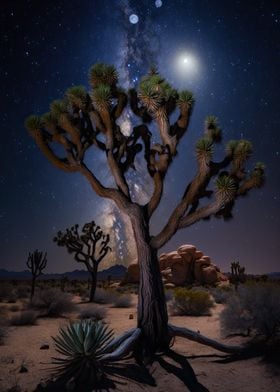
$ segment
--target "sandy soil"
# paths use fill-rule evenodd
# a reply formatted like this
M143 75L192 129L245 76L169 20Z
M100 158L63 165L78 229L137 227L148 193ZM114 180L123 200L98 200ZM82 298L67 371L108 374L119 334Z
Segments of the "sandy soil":
M161 357L145 370L130 361L116 366L114 374L111 378L113 387L106 389L123 392L158 391L162 392L173 391L195 391L230 392L244 391L255 392L280 392L280 369L272 365L268 365L259 358L243 360L226 363L226 355L208 347L178 337L173 347L175 354L171 357ZM57 335L58 329L68 323L68 318L40 318L36 326L9 327L8 334L4 345L0 347L0 392L5 391L17 385L21 386L21 391L33 391L40 382L48 378L50 361L55 352L51 337ZM240 343L240 338L230 339L222 339L219 330L219 314L223 305L217 305L212 313L212 316L202 317L170 317L170 322L175 325L188 327L195 330L199 330L204 335L230 343ZM125 309L110 308L107 304L108 311L107 321L117 334L134 327L136 322L136 307ZM190 383L192 368L201 386L193 387ZM20 369L23 364L29 371L21 374ZM47 344L51 347L46 350L39 349L43 344ZM79 304L77 308L81 310L89 304ZM0 304L0 310L9 307L5 304ZM134 314L134 319L129 319L130 314ZM71 314L70 318L75 318L75 314ZM136 304L136 295L134 299Z

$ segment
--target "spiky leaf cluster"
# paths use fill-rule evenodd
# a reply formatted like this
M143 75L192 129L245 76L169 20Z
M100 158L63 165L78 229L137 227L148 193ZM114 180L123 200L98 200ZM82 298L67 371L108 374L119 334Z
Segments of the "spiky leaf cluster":
M30 132L35 131L41 128L42 126L42 122L40 116L34 115L30 115L30 116L26 118L25 122L25 126Z
M97 63L90 68L89 75L89 79L90 85L94 88L95 88L101 85L106 85L111 87L116 85L118 81L118 74L114 66L113 65L109 65L102 63Z
M82 86L73 86L66 91L66 96L68 100L71 105L78 108L82 110L85 110L87 103L87 93L86 89Z
M247 160L251 154L253 150L252 143L247 140L242 139L240 140L232 140L228 142L226 149L227 153L232 156L234 160L238 160L243 161Z
M237 187L235 182L234 179L226 175L221 175L216 181L216 193L217 197L225 203L229 202L234 199L236 193Z
M211 140L207 138L202 138L198 140L195 147L196 149L196 154L198 161L202 161L209 162L211 159L213 155L213 144Z
M172 97L176 98L177 94L177 91L171 87L171 85L164 80L160 75L156 73L157 74L149 74L143 78L140 84L139 93L139 97L144 105L150 112L154 113L162 106Z
M211 115L206 117L205 122L204 128L205 130L205 136L208 138L213 142L218 143L221 141L222 137L222 132L218 125L218 118L215 116Z
M194 96L192 92L187 90L182 90L184 91L179 92L179 97L178 95L177 103L179 107L185 103L187 103L192 108L195 102Z
M106 110L110 107L111 101L111 90L109 86L104 84L100 84L99 86L94 89L91 96L93 103L95 107L98 111L102 111Z
M76 381L87 383L95 383L100 377L102 373L101 366L101 361L102 357L107 351L108 345L112 342L113 332L101 322L98 322L90 320L81 320L71 324L65 328L60 328L58 337L53 337L56 351L63 356L58 358L53 358L54 370L56 376L68 379L72 378Z
M54 100L50 105L50 112L53 118L57 120L58 121L61 115L66 114L68 113L68 109L69 109L68 103L66 99L61 99L57 100Z
M265 180L265 165L261 162L257 162L259 163L256 163L255 167L252 173L251 172L251 177L254 182L254 186L258 188L260 187L264 184Z

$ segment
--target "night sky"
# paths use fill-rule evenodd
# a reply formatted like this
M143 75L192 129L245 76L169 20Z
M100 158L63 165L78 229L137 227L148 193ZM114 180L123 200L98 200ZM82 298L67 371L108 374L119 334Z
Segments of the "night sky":
M267 180L264 187L237 201L234 211L234 219L228 222L213 219L179 231L163 250L169 251L184 243L191 243L210 256L226 272L231 262L237 260L251 273L264 273L280 270L279 214L280 210L280 96L280 1L163 0L155 2L151 0L55 0L44 1L30 0L1 0L1 58L1 133L0 210L1 244L0 267L12 270L24 270L28 252L37 248L48 251L48 272L60 272L80 268L64 250L56 246L52 240L57 231L75 223L81 224L93 219L109 228L118 226L118 235L122 238L113 238L118 249L102 267L116 262L128 265L130 256L126 256L129 240L124 238L125 231L123 223L113 206L94 195L86 180L75 174L65 173L52 166L42 154L24 127L24 120L28 115L46 113L51 100L61 98L69 86L82 84L88 87L88 70L93 63L102 62L114 64L119 70L120 78L126 88L135 85L151 64L157 64L159 70L176 88L193 90L196 100L189 131L180 144L178 154L168 174L162 204L155 215L152 224L153 232L158 232L175 206L195 171L194 147L196 140L202 136L204 118L210 114L216 115L223 130L224 141L243 138L252 141L255 150L248 166L258 161L265 162ZM92 159L101 178L107 177L103 159L95 154ZM138 23L132 24L128 19L132 13L139 17ZM136 188L145 195L145 178ZM137 172L133 178L140 182Z

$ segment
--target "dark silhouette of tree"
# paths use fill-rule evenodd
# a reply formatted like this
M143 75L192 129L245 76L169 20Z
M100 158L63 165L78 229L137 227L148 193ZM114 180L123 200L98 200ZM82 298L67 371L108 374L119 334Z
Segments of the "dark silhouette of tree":
M93 303L95 294L97 282L97 273L99 264L111 249L108 245L110 240L109 234L104 234L100 227L93 222L85 223L80 233L79 232L79 225L77 224L64 232L59 231L54 239L58 246L65 246L70 254L74 253L74 257L77 262L84 263L91 277L91 283L89 301Z
M54 166L70 173L79 173L87 179L94 192L101 197L113 200L121 212L129 218L133 230L138 256L140 271L137 331L128 338L127 346L137 339L137 351L142 357L149 358L157 351L163 351L168 348L172 336L184 333L173 327L168 326L168 316L157 255L159 249L163 247L177 231L190 226L199 221L211 217L222 217L230 219L235 201L252 189L261 186L264 180L264 166L259 162L251 172L245 170L246 163L252 152L252 144L246 140L232 140L226 146L224 158L219 161L214 160L214 145L221 142L222 134L216 117L210 116L205 119L204 134L195 147L197 166L196 174L188 183L177 206L172 210L166 223L158 233L150 233L150 221L161 200L166 176L177 153L177 148L188 128L194 104L193 94L189 91L177 91L153 68L140 82L138 90L132 89L127 93L118 87L118 74L113 66L102 64L95 64L89 71L90 93L82 86L72 87L66 91L64 98L51 103L50 112L42 116L30 116L25 123L27 128L42 152ZM135 169L134 163L136 156L141 153L154 187L149 202L142 206L133 199L127 178L130 169ZM86 165L85 155L93 146L105 154L110 171L116 186L105 186L92 170ZM118 122L124 110L128 105L139 121L130 136L125 136L121 131ZM152 128L147 126L154 123L158 131L157 142L153 139ZM63 156L54 149L53 145L59 145L64 152ZM176 110L178 114L177 120L171 122L171 116ZM189 338L189 330L185 333Z
M241 267L239 261L235 261L231 263L231 274L230 279L233 284L234 284L235 288L235 290L238 290L238 287L239 283L244 283L246 279L245 271L245 267Z
M44 254L36 249L33 253L29 253L28 258L26 264L32 275L31 295L30 300L32 301L33 295L34 297L36 279L41 275L47 264L47 252Z

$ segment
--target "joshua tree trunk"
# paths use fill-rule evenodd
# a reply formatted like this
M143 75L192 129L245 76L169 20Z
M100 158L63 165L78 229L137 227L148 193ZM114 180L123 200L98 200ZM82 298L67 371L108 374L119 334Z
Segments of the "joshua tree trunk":
M94 300L97 284L97 265L95 265L94 268L94 270L90 272L91 276L90 293L89 298L89 302L94 302Z
M31 289L30 301L32 301L34 295L35 289L35 282L36 278L33 276L32 280Z
M157 255L157 251L151 248L149 244L150 241L149 228L144 209L139 207L132 212L130 216L136 243L140 272L140 277L138 307L138 326L141 330L141 341L139 346L141 349L140 355L146 358L151 357L157 351L163 351L168 349L170 340L168 328L168 317L164 292Z

